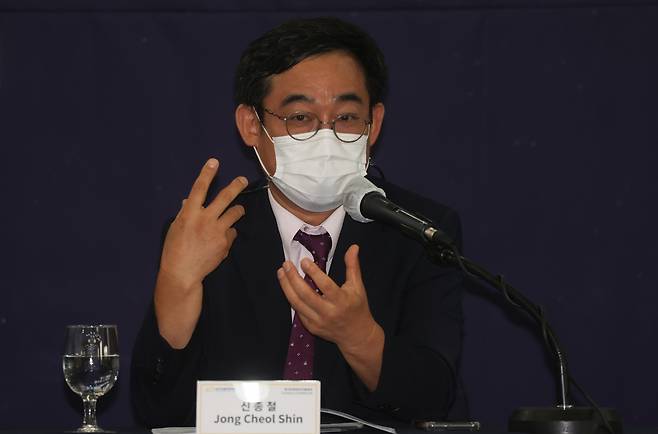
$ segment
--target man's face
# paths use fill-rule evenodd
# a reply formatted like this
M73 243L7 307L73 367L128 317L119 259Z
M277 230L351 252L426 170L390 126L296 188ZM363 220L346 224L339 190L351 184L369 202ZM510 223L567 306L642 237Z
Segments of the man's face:
M271 78L269 93L263 100L263 107L283 117L299 111L315 113L322 122L331 122L338 114L349 113L356 113L363 119L370 119L369 106L370 102L363 72L359 64L349 55L343 52L336 51L307 58L290 69ZM269 175L275 174L276 160L273 144L261 128L257 149ZM274 137L287 135L285 122L270 114L264 112L262 120L270 135ZM378 136L383 116L383 105L379 104L373 108L372 121L368 142L370 147ZM322 128L330 128L330 124L324 124Z

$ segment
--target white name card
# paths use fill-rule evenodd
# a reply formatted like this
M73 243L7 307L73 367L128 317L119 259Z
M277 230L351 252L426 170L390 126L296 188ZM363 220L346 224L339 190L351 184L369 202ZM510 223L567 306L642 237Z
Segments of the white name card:
M302 381L197 381L196 434L202 434L315 434L320 434L320 382L312 379Z

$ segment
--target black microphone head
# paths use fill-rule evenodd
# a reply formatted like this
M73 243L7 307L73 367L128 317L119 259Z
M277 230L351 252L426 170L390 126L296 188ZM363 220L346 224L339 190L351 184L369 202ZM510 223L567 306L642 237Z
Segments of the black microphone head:
M373 220L364 216L361 211L361 204L363 199L366 194L375 192L383 196L386 196L384 190L376 186L370 181L363 177L356 177L349 181L345 189L343 204L345 211L355 220L363 223L372 222Z

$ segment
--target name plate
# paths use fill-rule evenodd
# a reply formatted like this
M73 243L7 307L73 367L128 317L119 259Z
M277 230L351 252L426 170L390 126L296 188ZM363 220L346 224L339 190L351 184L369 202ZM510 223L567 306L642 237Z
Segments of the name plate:
M306 380L302 381L197 381L196 434L226 434L230 433L261 434L320 434L320 382L315 380Z

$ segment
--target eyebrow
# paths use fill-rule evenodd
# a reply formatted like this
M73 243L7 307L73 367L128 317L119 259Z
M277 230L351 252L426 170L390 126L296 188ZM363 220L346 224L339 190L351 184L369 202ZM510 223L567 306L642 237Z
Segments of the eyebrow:
M281 107L284 107L295 102L303 102L314 103L315 99L303 94L292 94L285 97L281 104ZM356 102L363 105L363 99L355 93L351 92L337 96L336 99L339 102Z
M300 101L303 102L307 102L312 103L316 101L314 99L302 94L291 94L286 97L282 102L281 107L284 107L289 104Z
M361 97L355 93L345 93L347 94L342 94L337 97L337 101L342 102L356 102L362 104L363 104L363 101Z

